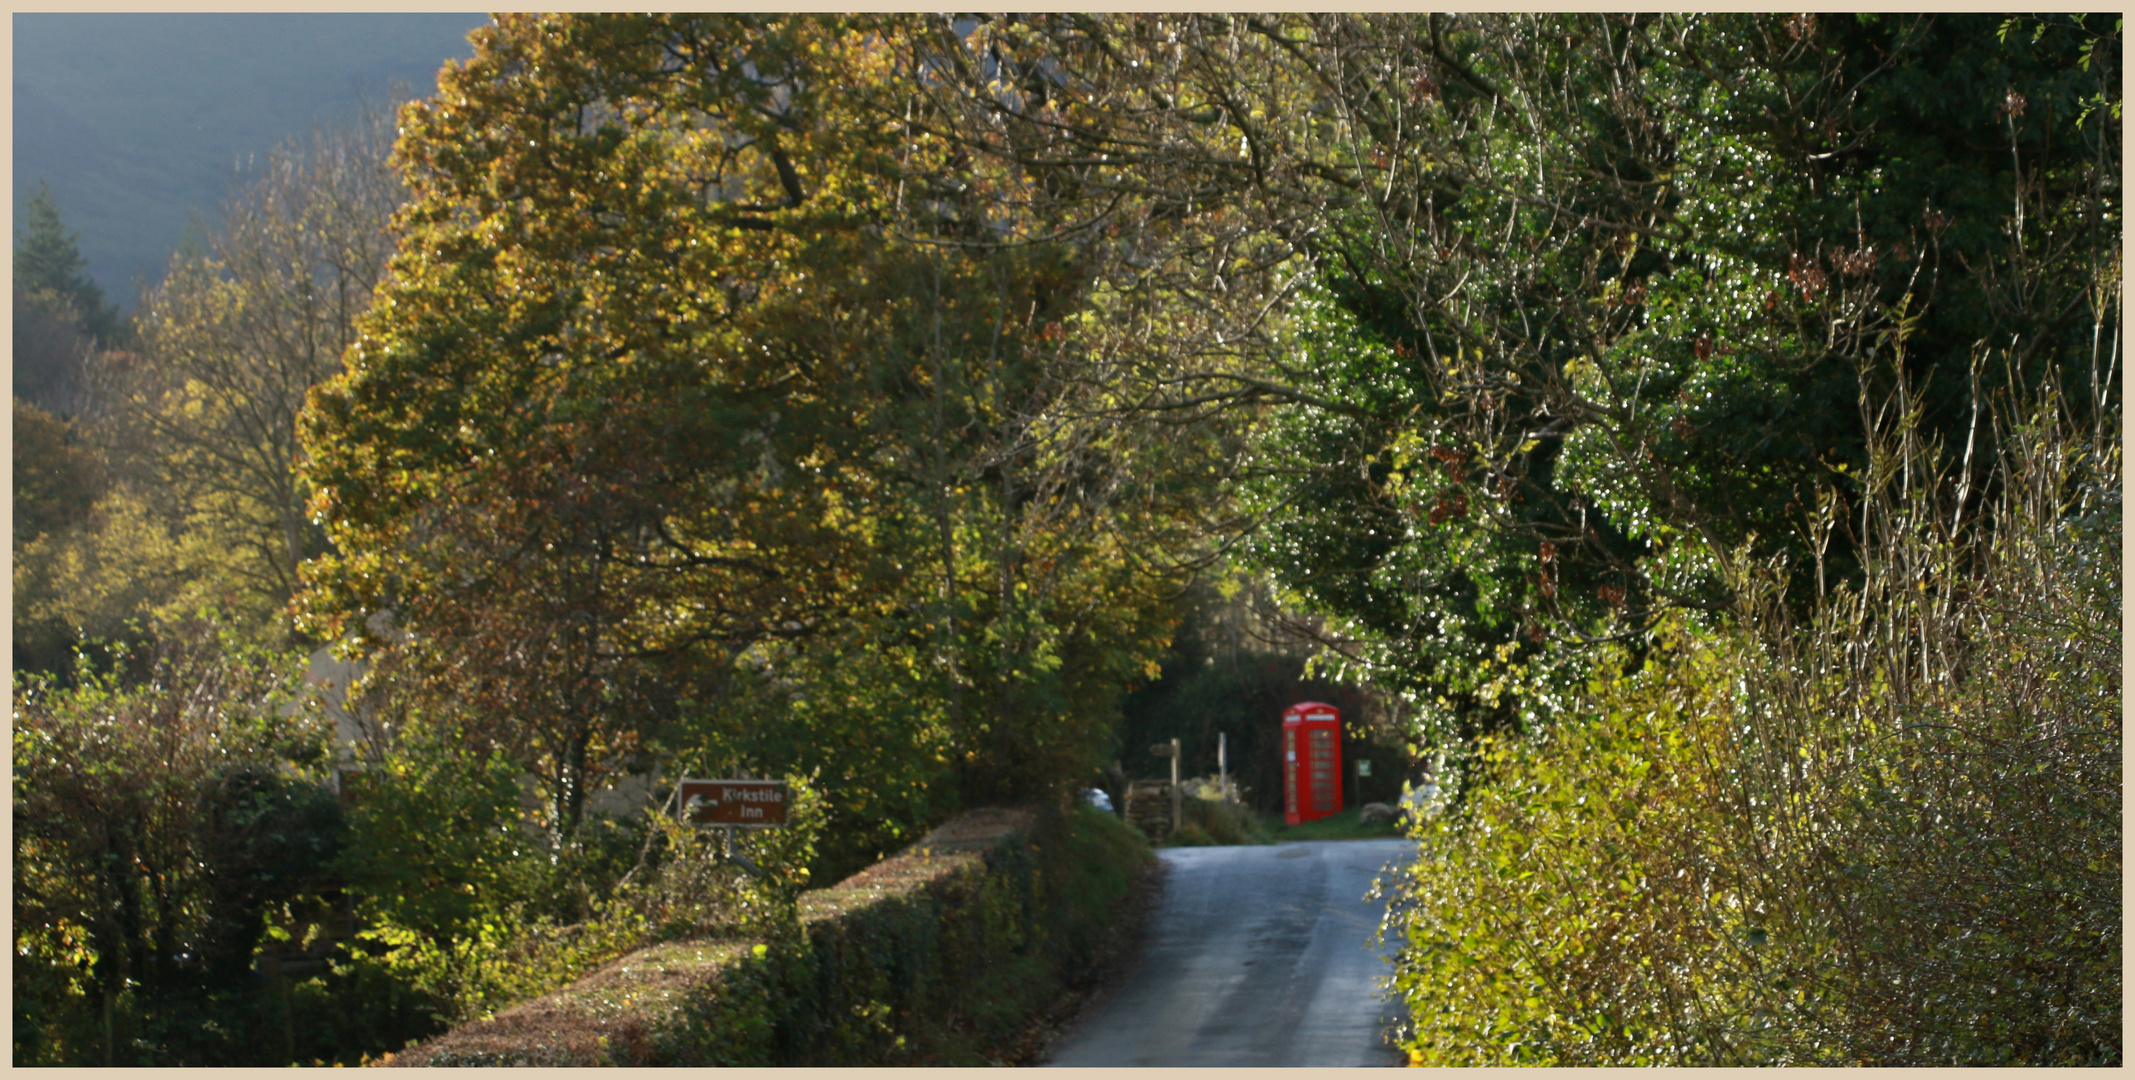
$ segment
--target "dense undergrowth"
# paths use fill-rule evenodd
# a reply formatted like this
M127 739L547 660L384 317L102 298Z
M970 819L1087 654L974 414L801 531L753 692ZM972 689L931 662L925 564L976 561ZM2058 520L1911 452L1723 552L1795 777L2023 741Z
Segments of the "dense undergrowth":
M2121 482L2117 432L2085 439L2049 405L2003 429L2005 451L1989 512L1964 519L1929 478L1933 455L1896 439L1880 447L1868 505L1852 521L1868 535L1866 580L1824 593L1811 620L1797 624L1774 602L1776 574L1745 566L1742 619L1718 632L1674 624L1640 671L1587 687L1587 718L1534 740L1491 743L1461 812L1420 825L1421 859L1396 883L1388 930L1402 942L1396 986L1412 1015L1403 1043L1417 1064L1676 1065L2111 1065L2121 1061Z
M1197 787L1188 785L1190 794L1180 802L1181 820L1179 828L1164 839L1171 846L1239 845L1273 843L1275 839L1268 815L1256 811L1239 801L1223 799L1212 781Z
M594 818L562 844L521 824L521 776L501 759L412 743L374 768L344 778L346 799L326 787L328 725L300 680L301 662L244 648L205 618L146 662L154 674L134 687L84 669L73 689L35 681L16 695L14 1062L19 1065L204 1066L278 1064L360 1064L465 1021L561 987L617 956L658 942L755 933L791 921L796 896L808 886L826 813L819 791L804 777L793 777L789 828L743 832L733 845L761 874L718 857L719 838L680 826L658 806L628 817Z
M561 848L519 825L519 778L501 764L484 771L414 751L354 778L345 804L318 783L322 722L272 659L202 643L156 659L157 678L133 691L84 675L83 690L39 690L17 698L15 1064L173 1066L366 1063L562 988L618 958L665 943L797 942L814 866L827 814L820 790L793 776L788 828L740 832L727 859L719 836L681 826L655 806L635 818L596 819ZM1025 1021L1097 954L1148 850L1145 839L1109 815L1084 809L1047 817L1021 850L1030 867L1008 967L962 1002L952 1025L913 1024L892 1058L973 1065L1013 1054ZM842 948L850 961L897 944L867 929L882 919L869 914ZM807 1010L805 988L787 986L790 1009ZM780 1060L813 1061L806 1046L787 1046ZM841 1053L855 1061L883 1048L861 1046ZM224 941L233 925L253 930L246 940ZM267 703L250 711L231 704L255 697Z

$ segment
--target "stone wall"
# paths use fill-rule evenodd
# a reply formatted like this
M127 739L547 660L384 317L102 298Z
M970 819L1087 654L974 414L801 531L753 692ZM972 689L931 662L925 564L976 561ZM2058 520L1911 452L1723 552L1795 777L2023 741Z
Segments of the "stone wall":
M1171 783L1167 780L1137 780L1130 783L1126 797L1125 820L1139 828L1152 842L1160 842L1169 835L1173 821L1173 796Z

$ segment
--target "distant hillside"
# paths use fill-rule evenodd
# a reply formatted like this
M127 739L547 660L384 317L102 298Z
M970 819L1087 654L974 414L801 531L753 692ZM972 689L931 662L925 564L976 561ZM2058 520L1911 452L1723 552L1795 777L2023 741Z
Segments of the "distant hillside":
M485 15L454 13L296 14L19 14L14 14L14 205L17 215L40 179L48 181L93 275L109 296L131 310L138 283L158 279L193 214L211 222L243 160L348 116L362 99L383 99L396 81L418 95L431 92L443 61L472 55L465 34L488 21Z

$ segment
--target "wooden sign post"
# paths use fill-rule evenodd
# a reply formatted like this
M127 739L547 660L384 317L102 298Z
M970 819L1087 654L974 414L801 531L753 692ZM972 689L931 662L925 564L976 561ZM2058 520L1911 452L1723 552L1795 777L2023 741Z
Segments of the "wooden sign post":
M1180 753L1180 739L1174 738L1167 743L1156 744L1151 747L1151 754L1170 758L1170 783L1172 810L1172 831L1176 834L1182 823L1182 807L1181 802L1179 757Z
M783 827L787 822L790 791L788 784L782 781L754 780L720 780L684 778L678 784L677 801L681 820L687 824L720 826L723 830L723 857L738 862L753 873L757 868L747 859L734 855L732 848L733 829Z

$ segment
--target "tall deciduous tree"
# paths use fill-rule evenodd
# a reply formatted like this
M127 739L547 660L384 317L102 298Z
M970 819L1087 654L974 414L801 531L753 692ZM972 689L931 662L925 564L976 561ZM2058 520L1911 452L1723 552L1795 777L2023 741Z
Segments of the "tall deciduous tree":
M660 728L722 715L712 696L736 662L772 673L800 711L830 719L812 693L825 656L852 654L932 703L898 739L915 756L945 755L967 798L1025 797L1064 782L1102 752L1110 696L1162 633L1161 592L1121 525L1186 514L1183 488L1132 477L1154 454L1075 421L1090 397L1069 362L1090 264L1071 244L1021 244L994 203L968 190L955 145L927 140L898 91L920 68L890 45L897 20L728 17L509 18L477 36L477 55L405 116L401 160L414 196L396 277L343 378L313 403L311 472L343 555L320 572L308 602L325 627L389 606L419 643L392 654L471 730L526 761L549 787L553 824L570 829L592 784L628 762Z
M389 111L374 109L348 130L314 135L309 145L289 145L269 156L261 174L234 196L200 252L176 256L166 279L143 299L141 352L111 359L105 369L137 456L154 461L151 472L171 497L167 510L192 533L213 537L229 554L220 572L257 607L278 612L294 593L299 563L323 551L326 538L307 512L307 491L296 469L301 454L295 420L310 388L335 373L382 276L395 239L386 224L402 193L386 161L393 135Z
M2116 386L2117 283L2117 28L2101 18L2010 24L1968 17L1418 16L1039 16L990 29L999 68L940 80L968 114L1032 133L1027 140L960 141L1086 196L1093 221L1110 224L1118 206L1161 206L1175 236L1230 218L1300 256L1291 279L1306 291L1281 347L1259 351L1255 369L1158 369L1149 404L1263 398L1290 403L1261 457L1255 500L1268 519L1255 558L1336 622L1327 643L1358 670L1411 692L1442 736L1513 724L1547 706L1533 677L1560 666L1573 681L1598 641L1639 634L1661 610L1720 613L1733 603L1725 566L1735 553L1789 564L1800 601L1853 572L1849 535L1816 529L1820 486L1841 493L1829 520L1847 521L1867 434L1883 421L1860 405L1900 385L1924 390L1925 429L1951 447L1973 445L1973 376L2079 384L2097 417ZM1951 482L1981 496L1985 444ZM1192 246L1146 251L1157 266L1194 267ZM1188 297L1219 291L1175 273L1168 284Z
M100 288L87 276L75 235L67 232L49 188L42 184L28 202L26 218L14 250L13 337L14 490L12 650L17 670L66 671L70 666L76 627L51 615L53 557L84 537L109 476L89 430L88 419L94 411L84 372L100 342L115 345L126 329L115 308L105 307Z
M12 544L18 557L26 543L79 526L88 516L102 482L101 470L93 456L81 445L73 424L18 399L14 401L13 430L14 475Z
M145 293L129 348L94 351L86 363L87 390L98 407L77 424L78 449L95 460L104 483L77 526L29 540L17 561L17 629L52 640L108 639L187 617L210 603L250 624L265 642L289 640L288 608L300 562L323 551L325 536L309 515L297 464L296 417L310 386L337 370L357 315L368 305L394 241L386 225L400 192L386 161L392 137L389 114L376 111L352 128L283 147L231 195L220 225L174 256L167 277ZM39 665L65 674L65 657L46 655Z
M45 573L42 556L62 547L87 525L107 480L100 458L84 441L76 421L55 416L18 398L13 400L13 530L14 583L11 646L16 671L62 671L69 665L74 641L71 627L32 615L44 597Z
M350 372L313 402L310 475L342 555L317 574L308 609L337 635L347 618L390 607L417 637L402 678L439 677L432 689L482 738L524 760L547 784L556 826L574 827L589 790L686 698L693 675L761 637L789 634L836 601L860 563L835 522L841 496L834 432L849 414L850 372L784 335L799 297L852 263L840 225L876 196L837 167L842 139L864 148L865 131L839 131L815 108L821 87L796 78L805 53L798 23L780 19L506 19L475 34L476 56L441 75L439 95L405 110L399 157L412 196L394 282L351 357Z

